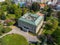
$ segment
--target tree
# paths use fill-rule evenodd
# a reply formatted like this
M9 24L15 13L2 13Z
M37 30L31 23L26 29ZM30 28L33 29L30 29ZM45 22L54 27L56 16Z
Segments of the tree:
M0 35L2 35L3 24L0 24Z
M5 20L6 18L6 16L4 14L1 16L1 20Z
M22 13L22 10L23 9L19 8L15 10L15 14L17 20L18 19L21 17Z
M1 8L0 13L0 18L1 20L5 20L6 18L6 12L4 12Z
M3 14L4 16L4 13L1 9L0 12L0 20L2 16Z
M8 13L13 14L14 14L15 10L17 10L19 7L15 4L11 4L10 6L9 4L7 8L8 12Z
M52 35L55 40L55 42L59 45L60 45L60 27L58 27L53 33Z
M5 0L5 3L9 4L8 5L12 4L11 0Z
M49 18L50 16L53 11L51 7L49 6L45 6L44 11L49 13L47 15Z
M58 19L60 19L60 11L58 11L57 14ZM60 23L60 20L59 21Z
M1 8L3 11L7 11L7 5L2 5Z
M57 19L56 18L52 18L51 20L51 17L49 21L48 19L46 26L45 27L45 31L46 29L45 33L51 34L57 29L58 25L59 24Z
M49 20L48 20L46 25L48 28L46 29L50 30L55 29L58 27L58 21L54 18Z
M40 9L40 5L38 4L40 3L34 2L31 7L31 10L35 11L39 11Z
M6 19L16 20L15 19L15 14L8 14L7 16L6 14Z
M8 26L10 26L16 23L15 22L15 21L8 19L6 21L5 19L5 24Z
M20 9L22 9L22 15L23 15L29 11L29 9L24 7Z

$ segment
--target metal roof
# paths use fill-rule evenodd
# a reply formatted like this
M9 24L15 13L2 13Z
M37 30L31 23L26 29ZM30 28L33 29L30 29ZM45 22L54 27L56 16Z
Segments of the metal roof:
M25 15L18 19L25 22L36 26L40 23L43 18L43 16L40 16L36 14L26 13Z

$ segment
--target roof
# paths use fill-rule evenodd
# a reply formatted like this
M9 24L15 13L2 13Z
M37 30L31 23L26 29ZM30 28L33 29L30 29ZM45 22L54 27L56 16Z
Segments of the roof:
M44 16L45 15L39 12L35 13L40 16Z
M26 13L26 14L19 19L20 20L33 25L37 26L40 22L43 17L44 16L41 16L37 14Z
M44 3L40 4L41 7L45 7L46 5L47 4L42 4Z

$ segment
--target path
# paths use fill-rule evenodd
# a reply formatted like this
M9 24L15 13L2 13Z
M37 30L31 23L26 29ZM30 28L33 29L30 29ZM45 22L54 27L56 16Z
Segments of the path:
M13 30L1 36L0 37L1 38L9 34L13 34L12 33L21 35L25 37L28 41L30 41L34 42L39 41L37 37L35 36L30 35L32 34L28 34L28 33L21 30L20 29L20 28L15 27Z

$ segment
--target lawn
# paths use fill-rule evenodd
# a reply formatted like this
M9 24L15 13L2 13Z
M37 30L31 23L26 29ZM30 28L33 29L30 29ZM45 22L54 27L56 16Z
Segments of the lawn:
M6 35L6 36L2 38L1 45L28 45L28 43L26 39L22 36L17 34L9 34L11 35Z

